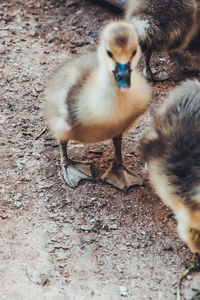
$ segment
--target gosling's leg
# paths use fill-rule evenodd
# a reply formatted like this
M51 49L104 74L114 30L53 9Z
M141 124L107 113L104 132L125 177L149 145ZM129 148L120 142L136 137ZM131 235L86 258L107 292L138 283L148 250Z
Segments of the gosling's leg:
M73 161L68 158L67 151L67 142L60 142L61 165L61 167L64 179L66 182L71 188L75 188L82 179L86 179L91 180L93 179L90 168L91 163L85 162L81 162Z
M146 67L143 72L145 76L146 76L148 80L153 81L164 81L170 78L167 72L163 70L161 71L157 71L154 69L150 67L150 61L152 53L152 51L151 50L147 50L145 53L145 61Z
M111 165L108 169L104 174L101 179L106 182L126 192L127 191L129 187L136 185L142 185L143 181L139 176L135 175L129 171L123 166L122 162L121 145L122 139L122 135L121 135L114 138L113 137L113 142L115 150L115 156L113 161Z

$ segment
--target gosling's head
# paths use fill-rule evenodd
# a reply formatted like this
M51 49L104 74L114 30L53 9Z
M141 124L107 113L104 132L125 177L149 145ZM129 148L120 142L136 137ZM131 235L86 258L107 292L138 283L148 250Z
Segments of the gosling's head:
M103 30L101 35L99 49L98 48L100 62L106 66L109 72L114 76L117 86L122 90L127 90L131 85L131 72L136 66L138 62L141 55L140 47L138 41L138 37L134 27L127 22L123 21L115 21L106 25Z

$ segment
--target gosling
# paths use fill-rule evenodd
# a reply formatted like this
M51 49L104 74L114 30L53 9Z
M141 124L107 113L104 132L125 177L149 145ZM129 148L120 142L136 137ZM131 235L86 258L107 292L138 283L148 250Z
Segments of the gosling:
M194 252L200 253L200 82L188 80L178 87L173 90L154 118L153 124L150 130L142 140L142 146L145 159L147 163L150 181L158 195L163 201L167 205L173 210L177 220L178 231L181 238L190 248Z
M179 51L184 50L189 44L191 40L196 34L198 27L198 9L196 0L130 0L126 12L126 20L130 21L136 28L139 38L140 45L145 57L146 69L146 75L149 80L156 81L163 81L168 79L169 75L164 71L157 71L150 68L150 60L153 51L168 51L170 56L178 61L181 61L181 56Z
M133 185L139 185L143 183L141 179L127 170L122 164L121 144L122 140L122 134L132 127L136 121L146 110L148 106L151 90L145 79L136 68L138 62L141 55L137 34L132 25L124 21L114 21L106 25L101 34L100 41L97 52L85 54L77 58L73 58L65 63L51 75L46 90L46 116L48 125L50 129L60 143L61 163L64 178L67 184L73 188L77 186L80 180L85 179L93 179L89 163L72 161L67 154L67 145L68 141L73 140L82 143L95 143L110 139L113 139L115 151L114 161L102 177L102 180L122 190L126 190Z

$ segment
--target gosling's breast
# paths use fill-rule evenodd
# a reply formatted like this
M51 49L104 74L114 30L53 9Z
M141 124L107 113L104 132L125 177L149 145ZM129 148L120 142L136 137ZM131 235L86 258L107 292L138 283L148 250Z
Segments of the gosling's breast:
M75 140L85 143L92 143L99 142L105 140L110 139L124 133L125 132L134 125L134 124L139 116L145 111L146 107L136 110L132 111L132 113L123 116L121 115L117 118L111 115L109 119L107 118L98 122L87 123L81 124L72 128L70 132L70 137L68 138Z
M70 138L77 141L84 143L93 143L100 142L105 140L110 139L121 134L125 131L128 126L125 125L127 124L120 124L115 126L111 125L105 125L96 124L92 125L81 125L73 128L70 133Z

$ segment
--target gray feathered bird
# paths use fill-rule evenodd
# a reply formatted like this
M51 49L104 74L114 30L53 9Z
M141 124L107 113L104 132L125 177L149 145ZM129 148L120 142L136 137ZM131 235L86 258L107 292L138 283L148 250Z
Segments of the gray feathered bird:
M180 236L187 244L193 252L200 252L200 82L188 80L178 87L171 91L168 98L161 106L156 114L151 128L142 141L142 146L144 158L147 163L150 181L159 197L172 209L175 214L178 224L178 231Z
M161 71L153 73L150 66L150 59L153 51L167 51L173 57L177 57L177 52L186 48L198 30L198 5L196 0L130 0L126 12L126 20L129 20L135 27L138 33L141 47L145 57L146 65L146 73L149 80L159 81L168 79L168 74Z

